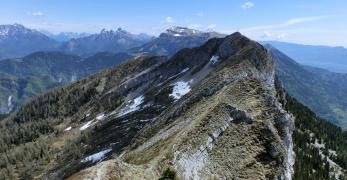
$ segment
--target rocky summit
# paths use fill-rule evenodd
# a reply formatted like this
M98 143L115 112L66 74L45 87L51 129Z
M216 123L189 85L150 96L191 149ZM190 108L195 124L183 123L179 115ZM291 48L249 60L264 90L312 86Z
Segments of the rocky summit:
M291 179L294 157L291 135L293 128L293 117L284 110L276 98L275 79L273 60L262 46L238 33L225 37L212 39L202 46L197 48L182 50L171 58L128 77L110 91L105 89L109 95L114 94L120 95L125 99L111 112L102 112L104 121L91 120L99 128L91 133L91 137L102 137L106 130L112 130L115 134L118 130L125 132L118 136L108 137L108 141L103 143L99 141L93 145L101 148L99 150L86 154L80 162L89 163L94 162L94 157L100 155L108 160L86 169L72 175L70 179L92 178L111 179L154 179L171 173L180 179L275 179L279 178ZM143 124L140 122L147 122L143 128L134 129ZM116 101L120 98L111 99L107 97L107 101ZM129 137L131 130L133 135Z

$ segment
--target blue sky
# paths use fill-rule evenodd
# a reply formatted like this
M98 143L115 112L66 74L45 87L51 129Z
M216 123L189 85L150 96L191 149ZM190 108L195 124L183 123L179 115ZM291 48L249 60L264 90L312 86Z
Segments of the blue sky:
M156 35L171 26L185 26L202 30L212 29L219 32L228 33L238 31L256 40L277 40L310 44L317 44L347 47L347 1L342 0L230 0L122 0L8 0L0 0L0 24L8 24L19 23L32 28L48 30L55 33L64 31L81 32L99 32L102 28L113 29L120 27L134 33L143 32Z

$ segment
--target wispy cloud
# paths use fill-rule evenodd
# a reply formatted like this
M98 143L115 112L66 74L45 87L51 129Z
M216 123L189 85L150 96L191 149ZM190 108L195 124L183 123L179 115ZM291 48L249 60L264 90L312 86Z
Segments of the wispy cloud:
M297 18L290 19L283 24L286 26L287 26L296 24L306 22L318 20L323 18L326 16L315 16L311 17L307 17Z
M201 17L205 16L204 15L204 13L202 12L198 12L196 15L196 16Z
M244 9L248 9L254 7L254 3L249 1L248 1L244 3L241 7Z
M169 17L165 17L167 18L165 19L167 23L174 23L174 19L172 17L168 16Z
M36 16L37 17L44 16L44 13L40 11L36 11L34 12L28 12L27 14L31 16Z
M307 17L293 18L286 21L282 23L278 24L267 25L261 26L257 26L244 29L242 30L245 31L254 31L261 30L274 29L287 27L293 25L302 23L307 22L319 20L324 18L327 16L314 16L310 17Z
M286 36L287 38L287 34L286 33L274 34L267 31L264 31L263 34L260 35L260 38L263 39L273 39L280 40L285 38Z

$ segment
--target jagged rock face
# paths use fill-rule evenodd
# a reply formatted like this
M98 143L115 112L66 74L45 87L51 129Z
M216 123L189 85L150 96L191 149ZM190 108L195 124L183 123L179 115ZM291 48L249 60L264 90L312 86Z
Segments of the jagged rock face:
M99 95L82 107L72 119L82 117L83 124L75 121L74 127L78 126L72 132L83 130L90 133L91 139L82 147L86 148L83 158L76 161L62 159L59 165L46 174L47 178L70 177L70 179L92 178L113 179L152 179L160 177L163 171L168 168L175 172L178 179L271 179L282 178L291 179L293 155L291 137L293 118L284 111L274 95L276 95L273 60L262 46L238 33L235 33L225 38L215 38L210 40L201 47L182 50L169 59L155 57L136 59L118 68L128 68L135 64L141 66L115 78L111 78L122 69L116 69L112 72L104 72L104 77L98 80L97 90ZM70 176L75 171L105 159L109 160Z

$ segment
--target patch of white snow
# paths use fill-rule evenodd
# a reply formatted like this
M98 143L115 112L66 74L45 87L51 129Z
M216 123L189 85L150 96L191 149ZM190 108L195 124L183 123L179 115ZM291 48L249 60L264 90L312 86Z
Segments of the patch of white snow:
M69 131L73 128L70 126L68 127L63 131Z
M86 129L92 125L93 124L93 120L92 120L90 121L89 121L80 128L81 132L82 131Z
M330 155L334 156L338 156L337 155L336 151L330 149L328 150Z
M102 120L106 118L104 117L106 117L104 113L101 114L96 117L96 120Z
M181 73L183 73L187 72L190 68L186 68L182 70Z
M77 80L77 76L76 75L72 75L71 78L70 82L75 82Z
M219 56L213 55L210 60L211 64L214 65L218 63L219 63L220 59L219 60Z
M337 163L330 159L330 157L323 154L323 149L325 149L325 145L324 142L320 143L319 143L317 139L315 139L315 143L311 145L319 149L319 153L322 159L324 159L326 158L329 165L332 170L329 172L330 176L336 178L334 179L339 179L340 176L343 175L343 168L340 167ZM333 156L337 156L336 151L329 149L328 150L329 154Z
M83 160L80 162L85 163L83 162L88 162L92 161L94 163L99 161L103 159L105 156L106 155L113 150L111 149L113 148L109 148L107 149L106 149L97 153L94 154L87 157Z
M174 84L173 91L169 96L174 98L176 100L180 99L181 97L190 92L191 89L188 83L188 82L183 81L179 81Z
M12 104L12 96L11 94L8 98L8 108L11 108Z
M119 117L127 114L138 110L140 109L140 105L144 102L144 96L142 95L134 99L130 105L128 105L119 112L121 113L118 113L117 117ZM129 102L131 102L130 100Z
M319 143L317 139L315 139L315 144L314 142L313 146L319 149L325 148L325 144L323 143Z

